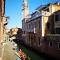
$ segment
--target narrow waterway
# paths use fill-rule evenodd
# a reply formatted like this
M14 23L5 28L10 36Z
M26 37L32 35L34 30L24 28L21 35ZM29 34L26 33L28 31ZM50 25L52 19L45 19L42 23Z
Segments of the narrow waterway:
M28 57L28 59L26 60L56 60L54 59L53 59L42 54L41 54L29 49L26 47L22 45L19 46L22 50Z

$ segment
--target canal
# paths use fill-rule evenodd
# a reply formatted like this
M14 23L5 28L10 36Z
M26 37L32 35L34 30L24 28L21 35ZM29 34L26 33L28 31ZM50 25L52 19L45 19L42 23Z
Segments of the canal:
M26 60L54 60L56 59L52 59L51 57L48 57L42 54L36 52L32 50L27 48L27 47L23 45L19 45L19 49L20 47L24 53L28 56L28 59Z

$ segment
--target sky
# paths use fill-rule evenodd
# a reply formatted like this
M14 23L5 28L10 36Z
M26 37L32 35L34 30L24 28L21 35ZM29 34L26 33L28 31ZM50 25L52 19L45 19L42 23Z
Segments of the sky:
M7 28L9 28L9 29L17 27L22 28L22 8L23 0L6 0L5 4L6 2L5 9L5 16L9 17L8 22ZM53 3L57 1L60 2L60 0L28 0L29 5L28 3L29 7L30 14L35 11L35 10L38 6L43 5L50 3Z

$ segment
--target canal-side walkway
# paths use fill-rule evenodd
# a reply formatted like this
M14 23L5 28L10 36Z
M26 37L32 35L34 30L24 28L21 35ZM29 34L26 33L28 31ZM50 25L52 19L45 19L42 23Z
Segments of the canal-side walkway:
M0 60L21 60L18 55L17 56L15 52L17 51L13 50L13 46L10 42L6 42L8 43L4 43L3 45L0 45Z

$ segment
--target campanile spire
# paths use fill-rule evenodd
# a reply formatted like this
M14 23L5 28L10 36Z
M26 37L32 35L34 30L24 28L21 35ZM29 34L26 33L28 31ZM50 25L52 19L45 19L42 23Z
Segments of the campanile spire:
M28 4L28 0L23 0L22 9L22 29L24 33L27 31L27 28L26 23L28 19L29 21L29 11Z
M22 7L23 15L23 19L28 18L29 14L28 2L28 0L23 0L23 9Z

